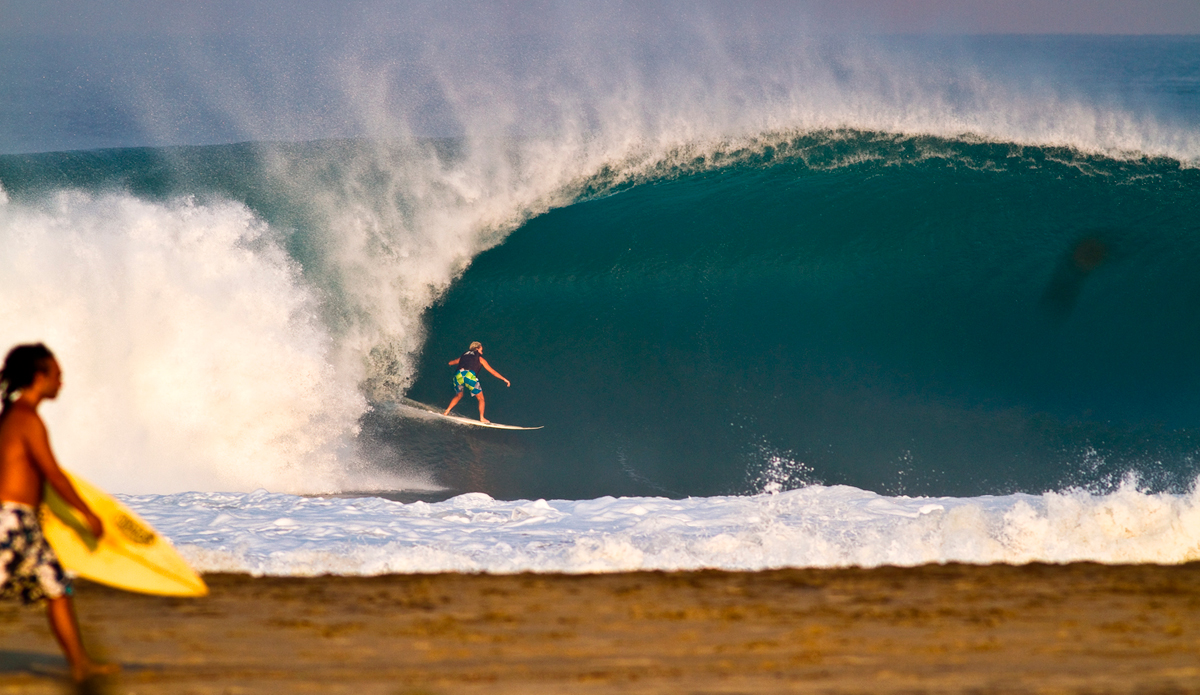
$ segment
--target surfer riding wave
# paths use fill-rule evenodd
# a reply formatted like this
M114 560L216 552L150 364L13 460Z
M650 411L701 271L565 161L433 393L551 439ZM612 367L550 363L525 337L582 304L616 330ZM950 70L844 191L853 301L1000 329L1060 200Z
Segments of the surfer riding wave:
M477 341L470 344L467 352L455 359L449 362L449 366L458 366L459 370L454 377L454 386L456 393L443 415L448 415L462 398L464 389L477 399L479 408L479 420L484 423L491 423L485 417L485 399L477 375L481 366L494 376L503 381L508 388L512 383L496 371L483 357L483 345Z

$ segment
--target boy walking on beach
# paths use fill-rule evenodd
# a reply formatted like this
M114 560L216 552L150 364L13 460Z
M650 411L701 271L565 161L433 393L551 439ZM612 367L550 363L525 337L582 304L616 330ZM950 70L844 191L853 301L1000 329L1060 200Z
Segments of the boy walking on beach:
M484 417L485 403L482 388L479 384L477 375L481 366L497 378L505 382L506 387L511 386L510 382L491 367L482 356L484 347L478 341L470 343L468 351L447 364L460 367L454 378L454 382L456 393L443 415L448 415L461 399L465 388L478 401L480 421L484 423L491 422Z
M0 597L18 596L26 605L45 602L52 630L70 664L72 678L79 684L94 676L112 673L119 669L116 664L101 664L90 660L83 647L71 598L71 586L55 554L43 537L37 514L45 483L51 485L60 496L83 514L93 535L100 539L104 531L101 521L80 497L57 463L50 447L47 430L36 410L40 402L57 397L62 384L62 372L52 353L42 344L16 346L9 352L0 371L4 407L0 413Z

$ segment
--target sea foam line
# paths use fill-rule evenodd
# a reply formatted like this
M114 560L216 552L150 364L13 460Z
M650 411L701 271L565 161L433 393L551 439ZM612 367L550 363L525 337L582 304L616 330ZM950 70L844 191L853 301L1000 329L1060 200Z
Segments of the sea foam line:
M440 503L398 503L376 498L311 498L269 493L189 493L124 497L125 501L163 532L201 572L246 572L256 575L373 575L389 573L476 572L494 573L543 572L579 573L695 569L756 570L786 567L906 566L948 562L1021 564L1030 562L1181 563L1200 557L1200 494L1152 494L1139 491L1131 483L1103 496L1082 491L967 498L888 497L846 486L814 486L776 494L681 499L605 497L580 501L499 501L481 493L465 494Z

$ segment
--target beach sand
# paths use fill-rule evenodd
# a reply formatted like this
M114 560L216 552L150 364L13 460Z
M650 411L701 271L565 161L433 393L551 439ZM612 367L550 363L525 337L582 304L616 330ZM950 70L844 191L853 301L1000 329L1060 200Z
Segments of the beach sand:
M77 604L86 641L93 652L126 668L99 693L304 693L402 694L680 693L1117 693L1200 692L1200 562L1181 566L1104 566L1095 564L1007 566L933 565L913 568L555 575L393 575L378 577L259 578L227 574L209 575L210 598L178 599L134 595L83 582L77 586ZM40 609L0 603L0 693L68 693L63 662Z

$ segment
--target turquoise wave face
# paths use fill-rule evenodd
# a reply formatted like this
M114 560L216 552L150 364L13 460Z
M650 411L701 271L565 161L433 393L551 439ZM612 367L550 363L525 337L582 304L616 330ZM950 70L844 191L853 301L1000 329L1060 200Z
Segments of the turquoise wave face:
M415 466L456 490L478 490L506 498L737 494L820 482L902 494L973 495L1081 487L1108 489L1132 472L1150 489L1184 490L1200 473L1193 434L1200 419L1200 275L1200 172L1168 159L1112 159L1069 150L854 132L820 132L749 150L675 161L632 183L609 171L584 182L568 204L532 218L472 263L431 308L414 287L453 274L453 247L434 267L422 260L388 271L409 284L408 327L422 310L425 335L388 353L371 349L368 364L395 374L370 373L364 390L381 403L401 395L441 406L451 399L449 362L476 339L513 388L481 374L491 420L546 429L523 433L483 431L397 418L387 407L364 414L358 448L379 469ZM444 233L404 237L409 218L429 211L388 173L406 170L406 155L384 161L368 142L328 141L308 144L117 150L0 157L0 181L14 203L37 202L62 189L129 192L143 200L235 200L265 220L317 296L331 342L354 333L372 305L360 300L374 264L437 250ZM401 212L385 220L346 265L333 211L377 201ZM453 141L428 144L445 163L460 155ZM464 236L464 255L483 244ZM457 410L474 416L469 398Z
M380 421L366 429L421 457L438 459L450 483L505 495L583 498L604 494L711 495L821 482L895 493L971 495L1113 485L1131 471L1152 488L1186 488L1200 471L1193 434L1200 419L1200 274L1200 172L1167 160L1118 161L1066 150L826 132L713 167L711 163L577 202L532 219L497 247L480 255L427 318L428 338L410 398L433 403L449 402L450 369L444 365L477 339L513 388L483 376L491 420L547 426L543 432L518 437L464 434L455 442Z

